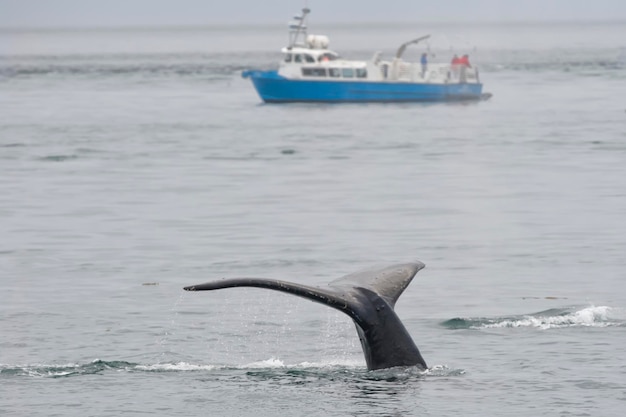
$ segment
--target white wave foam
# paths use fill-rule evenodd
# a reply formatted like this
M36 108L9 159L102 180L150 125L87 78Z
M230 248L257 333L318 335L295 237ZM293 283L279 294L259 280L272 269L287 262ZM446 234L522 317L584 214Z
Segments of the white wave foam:
M582 326L589 327L607 327L617 324L608 320L612 308L605 306L592 306L571 313L553 316L525 316L519 319L509 319L479 326L481 328L529 327L539 328L543 330L555 328L572 327Z
M4 364L0 364L0 372L10 370L16 371L21 374L33 377L57 377L70 375L76 372L81 366L80 364L72 363L65 364L20 364L14 365Z
M295 364L285 364L283 360L274 357L269 359L233 366L221 365L194 364L185 362L136 365L133 369L145 371L208 371L228 368L247 369L274 369L283 368L292 369L315 368L345 367L352 368L363 367L363 363L357 360L335 359L331 359L318 362L303 362Z
M23 369L30 368L77 368L83 366L83 365L77 363L55 364L45 364L41 363L25 364L8 364L0 363L0 369L19 368L25 368Z
M149 371L196 371L213 370L219 367L215 365L204 365L192 364L184 362L179 362L177 363L166 363L147 365L137 365L134 369Z
M306 361L292 366L302 368L329 368L336 367L355 368L359 368L365 366L364 362L356 359L332 358L327 360L323 360L319 362L310 362Z
M425 370L420 371L420 375L431 376L456 376L465 374L465 371L462 369L451 369L446 365L434 365Z
M129 364L123 367L127 371L168 372L177 372L210 371L224 369L276 369L283 368L288 369L329 368L336 367L357 368L364 365L359 360L331 359L318 362L303 362L295 364L285 364L283 360L276 358L269 358L269 359L246 364L230 366L226 365L198 364L185 362L169 363L141 364ZM87 367L94 364L98 364L100 360L96 359L88 365L75 363L59 364L30 364L18 365L0 364L0 371L12 370L16 370L20 373L33 377L61 377L79 373L85 368L85 373L89 373Z
M238 366L238 368L243 369L279 368L297 369L316 368L328 368L337 367L356 368L361 367L364 365L362 361L342 358L333 358L316 362L312 362L306 361L293 364L285 364L284 361L277 358L271 358L266 360L246 364Z
M255 362L239 366L237 367L243 369L249 368L253 369L268 368L281 368L285 366L282 360L275 358L271 358L266 360L262 361Z

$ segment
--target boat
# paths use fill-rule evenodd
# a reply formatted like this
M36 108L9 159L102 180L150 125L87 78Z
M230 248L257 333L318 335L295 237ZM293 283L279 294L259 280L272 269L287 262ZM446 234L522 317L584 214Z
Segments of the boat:
M248 70L242 72L242 76L251 80L261 99L267 103L306 102L428 102L474 100L489 98L491 94L483 94L478 69L467 64L449 64L422 62L414 63L404 61L402 57L407 47L428 40L430 35L422 36L404 43L398 49L392 60L382 60L380 52L375 53L370 61L361 61L342 59L339 54L329 48L329 38L323 35L308 35L307 30L306 19L311 9L303 8L300 16L295 16L293 21L289 23L289 43L287 47L282 48L283 57L277 70L264 71L260 70ZM427 54L422 54L422 60L427 60Z

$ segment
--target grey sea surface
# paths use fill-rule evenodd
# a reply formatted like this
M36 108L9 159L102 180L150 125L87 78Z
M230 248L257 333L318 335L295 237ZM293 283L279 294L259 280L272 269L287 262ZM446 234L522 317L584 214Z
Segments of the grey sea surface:
M280 26L63 30L1 30L0 39L0 416L230 415L234 416L319 415L416 416L622 416L626 401L626 22L563 23L360 25L317 27L343 56L367 59L378 49L389 57L401 42L431 32L430 61L447 62L454 52L468 52L492 98L484 102L456 104L263 105L241 70L276 68L287 35ZM347 316L309 301L266 290L237 288L215 292L185 293L181 287L227 277L268 277L319 286L353 271L415 260L426 263L395 308L430 366L426 372L410 368L368 372L353 324ZM423 48L408 49L406 58L416 60Z

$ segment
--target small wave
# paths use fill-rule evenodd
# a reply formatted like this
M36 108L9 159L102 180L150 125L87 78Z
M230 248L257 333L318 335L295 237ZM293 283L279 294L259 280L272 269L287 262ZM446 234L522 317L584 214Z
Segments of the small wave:
M28 145L24 143L19 143L15 142L17 143L12 143L0 144L0 147L3 148L8 148L21 147L25 147Z
M237 75L248 67L241 65L220 65L198 64L174 64L170 65L158 64L134 65L57 65L35 66L27 66L8 68L0 68L0 75L15 77L42 76L42 75L87 76L118 76L133 75L156 76L177 76L181 77L188 76L226 76Z
M587 73L620 71L624 69L624 64L618 60L589 60L567 61L548 60L539 62L517 62L495 63L487 63L482 66L483 70L487 72L513 71L534 72L552 71L565 72Z
M315 384L326 383L323 381L343 381L347 383L360 382L401 382L433 376L446 376L461 375L463 371L449 369L445 367L435 367L425 370L418 367L397 367L378 370L368 370L361 362L331 362L313 363L305 362L294 365L278 366L281 362L274 363L270 361L267 366L256 369L247 365L242 367L247 377L259 381L279 381L283 382L297 380L299 384L311 383Z
M240 378L271 382L290 383L296 380L298 384L308 383L319 384L328 381L363 382L401 382L426 378L462 376L466 371L459 369L451 369L446 366L438 365L425 370L418 367L400 367L370 371L358 360L332 360L317 362L305 362L287 365L280 358L271 358L266 360L240 365L197 364L184 362L141 364L124 361L109 361L97 360L84 364L75 363L48 365L44 364L26 365L10 365L0 364L0 379L15 377L56 378L78 377L108 372L143 373L186 373L191 372L200 374L209 373L214 378Z
M113 77L170 78L200 77L207 79L223 79L235 76L239 77L241 72L252 67L262 69L276 69L275 57L252 53L247 55L235 54L230 55L216 54L178 54L96 55L36 56L10 56L0 57L0 76L11 78L27 78L47 76L101 78Z
M357 361L334 361L315 363L304 362L297 364L286 365L281 359L275 358L239 365L196 364L185 362L146 364L141 364L124 361L105 361L98 359L86 364L71 363L65 364L49 364L15 365L0 364L0 376L24 376L54 378L97 374L109 370L124 370L130 372L191 372L236 369L241 370L302 369L339 368L352 367L357 368L362 365Z
M360 360L352 359L354 360L339 358L335 359L323 360L319 362L310 362L306 361L296 365L294 365L295 367L310 368L353 368L355 369L364 367L364 362Z
M429 377L447 377L464 375L465 371L461 369L451 369L444 365L436 365L424 370L418 367L411 366L407 367L398 367L369 371L360 360L332 359L317 362L305 362L287 365L281 360L274 357L270 359L238 366L237 369L246 370L248 376L259 378L274 379L286 375L303 377L334 378L338 376L348 379L354 379L378 381L400 381L414 378Z
M0 364L0 376L23 376L40 377L55 378L76 376L97 374L106 370L117 369L129 369L135 366L135 364L123 361L109 361L95 360L87 364L76 364L48 365L42 364L13 366Z
M39 160L44 161L62 162L63 161L76 159L79 157L76 155L50 155L48 156L40 157Z
M105 361L97 359L89 363L85 364L70 363L68 364L57 364L49 365L45 364L23 365L12 365L0 364L0 376L28 376L33 377L56 378L98 374L107 371L112 370L134 372L138 371L149 372L193 371L210 371L221 367L214 365L191 364L186 362L170 363L162 363L145 365L123 361Z
M478 329L501 328L513 328L524 327L537 328L543 330L568 327L599 327L620 326L625 325L623 321L616 318L611 307L603 306L592 306L580 309L569 308L565 309L552 309L537 313L517 316L494 318L453 318L442 323L443 326L452 329Z
M240 368L245 369L254 369L277 368L281 368L285 367L285 366L282 360L275 358L270 358L270 359L262 361L250 363L246 365L240 366Z
M435 365L424 371L424 376L435 377L441 377L460 376L465 374L465 370L461 369L452 369L445 365Z
M170 371L205 371L212 370L220 368L215 365L206 365L192 364L184 362L179 362L177 363L163 363L147 365L136 365L134 368L138 370L147 371L157 372Z

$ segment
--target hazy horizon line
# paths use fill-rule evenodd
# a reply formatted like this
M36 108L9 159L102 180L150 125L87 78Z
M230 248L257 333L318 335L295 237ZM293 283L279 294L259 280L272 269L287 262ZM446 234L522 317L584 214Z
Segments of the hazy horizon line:
M287 22L269 22L265 23L249 22L236 22L210 22L198 24L154 24L94 25L52 25L48 26L34 25L10 26L0 26L1 32L20 31L72 31L79 30L83 31L120 30L180 29L232 28L283 28L287 31ZM419 20L415 21L407 20L399 20L355 21L350 22L344 21L334 21L317 24L313 26L323 28L340 26L351 27L360 27L366 25L385 27L393 25L432 24L436 25L461 24L472 26L484 24L507 24L530 25L537 24L542 25L553 24L557 25L564 24L601 24L606 23L613 24L626 23L626 19L622 18L608 19L603 18L575 19L534 19L530 20L516 19L454 20Z

